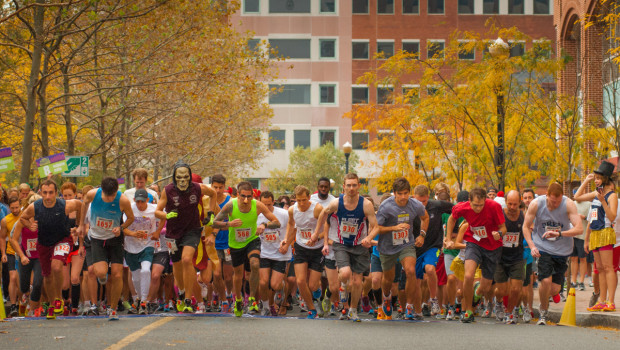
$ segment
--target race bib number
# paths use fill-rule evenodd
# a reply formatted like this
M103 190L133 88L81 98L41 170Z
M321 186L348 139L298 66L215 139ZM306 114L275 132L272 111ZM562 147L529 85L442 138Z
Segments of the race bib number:
M161 247L161 245L160 241L156 241L154 246L155 250L159 250Z
M113 220L111 219L109 219L97 217L95 222L95 226L99 228L107 230L111 230L113 225Z
M167 247L170 253L170 254L174 254L178 249L178 248L176 244L176 240L174 239L170 239L166 238L165 240L166 244Z
M503 238L503 247L510 248L514 248L519 246L520 240L519 241L520 232L507 232L505 236Z
M37 239L35 238L31 239L28 239L26 243L26 250L29 252L36 251L37 245Z
M277 231L273 232L265 232L263 238L264 236L264 241L268 243L274 243L278 242L279 235Z
M139 231L137 232L137 236L136 238L144 240L147 239L148 235L146 231Z
M70 254L71 248L69 244L70 243L63 243L56 245L54 248L54 256L62 256Z
M591 223L597 220L598 220L598 210L596 208L592 208L590 211L590 213L589 222Z
M392 241L393 245L401 245L409 242L409 234L408 230L404 230L400 231L392 231Z
M479 241L482 239L487 238L488 235L487 234L486 228L485 226L482 226L478 227L471 227L471 230L473 234L473 238Z
M298 232L300 242L304 244L306 244L310 239L312 235L312 229L299 229L299 234Z
M356 236L357 234L358 229L358 225L353 224L343 221L342 220L340 227L340 234L342 238L347 239L352 236Z
M226 249L224 250L225 256L225 261L229 261L228 262L232 261L231 255L230 253L230 249Z
M235 240L238 242L246 242L249 238L251 234L251 229L249 228L237 228L239 229L235 229Z
M545 232L550 231L556 232L560 232L561 231L561 227L559 226L544 226L545 230ZM557 237L547 237L546 240L551 241L556 241L557 239Z

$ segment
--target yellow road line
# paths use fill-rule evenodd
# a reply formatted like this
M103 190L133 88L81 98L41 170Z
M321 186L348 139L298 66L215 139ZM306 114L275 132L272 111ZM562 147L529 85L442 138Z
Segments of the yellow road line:
M152 330L157 328L172 320L175 317L165 317L144 327L139 330L135 332L130 334L116 343L106 348L106 350L117 350L121 349L130 344L134 342Z

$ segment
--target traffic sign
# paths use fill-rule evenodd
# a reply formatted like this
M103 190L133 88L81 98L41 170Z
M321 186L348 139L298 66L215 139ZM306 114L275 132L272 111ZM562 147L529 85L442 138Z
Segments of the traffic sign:
M89 156L68 156L66 159L68 170L61 175L64 177L89 177Z

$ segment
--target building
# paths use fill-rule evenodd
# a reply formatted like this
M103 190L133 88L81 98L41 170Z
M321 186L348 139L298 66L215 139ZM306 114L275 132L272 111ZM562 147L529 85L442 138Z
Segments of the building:
M554 40L556 36L553 24L554 3L550 0L241 0L241 10L231 18L232 23L241 23L238 29L254 31L256 39L266 40L283 55L290 58L280 64L279 79L270 83L283 86L283 93L270 97L269 101L274 110L273 129L270 134L272 154L268 155L263 166L250 176L258 186L262 187L261 180L267 178L272 168L287 168L289 152L296 146L317 147L328 141L340 146L346 142L351 142L355 153L364 161L372 160L372 155L362 147L370 136L362 130L351 130L352 121L343 117L355 104L373 102L382 97L383 90L356 84L357 79L365 72L382 63L373 59L375 53L382 52L388 57L396 51L402 49L412 52L419 52L422 59L426 58L431 48L441 48L455 30L486 32L485 22L492 16L498 25L505 27L516 26L523 32L533 37ZM374 169L363 167L357 170L361 178L369 178ZM481 53L475 53L473 59L481 59ZM515 45L516 50L523 50L523 46Z

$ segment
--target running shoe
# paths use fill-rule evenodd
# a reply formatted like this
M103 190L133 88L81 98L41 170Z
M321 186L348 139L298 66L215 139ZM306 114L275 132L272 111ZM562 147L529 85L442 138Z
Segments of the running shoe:
M88 313L89 307L83 304L79 304L78 311L78 315L81 316L86 316Z
M250 314L257 314L260 312L258 304L253 296L248 299L249 305L248 310Z
M529 323L533 317L532 315L532 311L526 306L523 311L523 322L525 323Z
M405 319L409 320L413 320L414 319L414 315L415 313L413 308L412 305L407 305L406 309L405 318Z
M455 319L455 307L451 305L448 308L446 316L446 320L450 321Z
M501 322L504 321L505 315L506 317L504 305L502 302L497 302L496 300L494 310L496 320Z
M368 296L363 296L361 299L362 308L363 312L364 312L368 313L371 308L370 304L370 300L369 300Z
M308 313L307 319L315 319L319 318L318 314L316 309L312 309L314 310L309 310Z
M108 320L111 321L115 321L119 320L117 313L117 311L110 308L106 310L108 311L107 312Z
M182 299L178 299L176 302L176 308L177 312L182 313L185 307L184 301Z
M462 310L462 305L460 303L456 303L454 307L455 315L455 316L459 316L460 317Z
M185 299L184 304L184 306L182 312L185 313L194 313L194 304L191 299Z
M349 309L344 308L341 313L340 318L339 316L339 320L347 320L348 318Z
M384 301L382 306L381 309L385 320L391 320L392 318L392 306L390 301L389 299Z
M602 311L605 309L606 303L602 302L599 302L594 305L595 306L589 307L588 306L587 311L594 312Z
M464 323L470 323L474 322L474 318L473 311L467 311L461 314L461 322Z
M539 319L537 323L537 325L546 325L547 323L548 311L546 310L541 310L540 313Z
M56 319L56 315L55 314L54 309L53 307L49 307L47 310L46 318L49 319Z
M43 317L41 316L45 315L44 309L41 307L34 309L33 317Z
M476 293L478 289L480 286L480 282L478 281L477 281L474 283L473 294L472 306L474 307L478 305L481 299L481 296Z
M57 316L63 314L65 308L64 307L64 301L61 299L56 299L54 302L53 306L54 314Z
M305 302L304 301L300 301L299 303L300 311L303 312L307 312L309 311L307 307Z
M271 316L276 316L278 315L278 311L275 305L271 305L269 309Z
M236 300L234 307L234 315L237 317L241 317L243 314L243 310L244 306L242 298L241 300Z
M283 301L283 294L284 294L282 290L281 290L277 292L274 297L274 303L277 305L281 305Z
M441 308L439 313L435 315L435 318L438 319L445 319L447 311L444 304L444 307Z
M595 293L593 292L590 298L589 303L589 307L593 307L597 302L600 294Z
M616 310L615 303L611 303L608 301L603 309L603 311L608 312L615 312Z
M322 303L322 309L324 313L325 314L329 313L330 310L332 305L330 298L326 297L324 297Z
M269 308L263 307L261 310L261 316L269 316L271 315L270 310Z
M361 322L361 320L358 316L358 312L357 308L351 308L348 315L348 318L354 322Z
M376 319L379 320L386 320L386 316L385 315L382 307L378 307L377 310L377 315Z
M147 302L147 312L148 314L152 314L156 313L159 308L159 307L158 303L153 302L149 302L148 304Z
M17 317L19 314L19 309L17 305L15 304L11 304L9 307L9 317Z
M127 309L128 314L138 314L139 311L138 310L140 305L140 301L138 300L137 299L135 304L131 304Z
M427 304L425 303L423 303L422 306L422 314L425 316L431 316L431 310Z
M138 314L142 315L146 315L148 313L147 308L146 302L141 302L139 305Z
M88 310L88 315L96 316L100 315L98 306L92 303Z
M482 313L482 318L490 318L492 315L492 302L489 302L484 305L484 309Z
M337 309L336 305L332 304L329 312L329 316L336 316L337 314Z
M317 311L317 315L320 317L324 317L324 312L322 306L323 305L320 305L318 300L313 301L313 303L314 306L316 311Z
M414 313L414 317L413 320L416 321L424 321L425 318L423 314L421 313L416 313L415 315Z
M585 291L585 284L583 283L578 283L578 287L579 291Z
M515 316L514 313L512 313L505 316L504 323L509 324L517 324L517 318L519 318Z
M228 313L230 312L230 308L229 304L227 300L223 300L222 303L221 308L221 312L224 313Z
M197 304L196 311L195 313L198 314L202 314L206 313L206 307L204 302L201 302Z
M431 316L433 316L439 314L441 310L437 299L435 298L436 299L431 299L431 303L430 301L431 307Z

